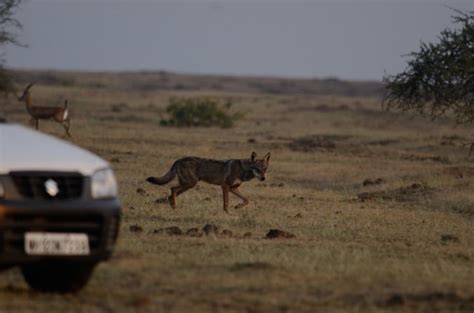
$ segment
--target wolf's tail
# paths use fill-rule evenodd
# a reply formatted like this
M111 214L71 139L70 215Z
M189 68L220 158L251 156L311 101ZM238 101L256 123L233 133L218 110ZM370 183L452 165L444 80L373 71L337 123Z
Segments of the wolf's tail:
M174 179L176 175L176 169L174 165L173 165L169 171L164 175L160 177L149 177L145 180L150 183L159 185L163 185L168 183Z

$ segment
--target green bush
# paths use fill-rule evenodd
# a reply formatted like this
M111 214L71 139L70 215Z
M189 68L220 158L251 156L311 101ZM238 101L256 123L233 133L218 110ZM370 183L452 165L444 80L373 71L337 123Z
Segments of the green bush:
M239 112L234 113L230 113L230 110L233 104L230 100L224 102L208 97L200 97L184 98L170 97L166 111L170 118L161 120L160 124L164 126L189 127L203 126L208 127L216 126L224 128L228 128L233 127L235 122L243 118L243 114Z

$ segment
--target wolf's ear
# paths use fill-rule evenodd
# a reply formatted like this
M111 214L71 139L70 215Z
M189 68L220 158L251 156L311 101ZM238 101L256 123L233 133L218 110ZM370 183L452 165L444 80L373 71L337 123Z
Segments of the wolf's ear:
M265 162L268 164L271 156L271 154L269 151L264 157Z
M252 152L251 155L251 156L250 158L252 162L254 162L257 157L257 153L256 152Z

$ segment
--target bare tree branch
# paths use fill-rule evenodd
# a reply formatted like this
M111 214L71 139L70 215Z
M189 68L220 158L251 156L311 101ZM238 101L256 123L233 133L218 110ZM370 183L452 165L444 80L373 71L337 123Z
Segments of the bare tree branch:
M21 30L22 26L20 22L14 17L15 10L20 4L23 0L0 0L0 47L4 46L8 44L21 45L21 43L17 40L17 36L13 30ZM0 93L5 93L6 95L9 93L14 92L14 85L10 75L4 67L4 62L3 55L0 55Z

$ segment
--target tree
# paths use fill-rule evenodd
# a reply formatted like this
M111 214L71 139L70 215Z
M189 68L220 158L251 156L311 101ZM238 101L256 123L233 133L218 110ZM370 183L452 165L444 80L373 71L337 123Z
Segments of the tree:
M22 0L0 0L0 49L9 44L21 45L18 41L16 35L13 31L13 29L21 29L22 27L21 23L13 17L15 9L21 4ZM4 67L4 55L3 52L0 56L0 92L7 94L14 90L13 82L8 72Z
M404 72L384 77L387 91L383 101L384 108L388 110L393 109L403 111L412 111L435 119L442 116L453 115L457 123L465 124L474 122L474 10L467 13L455 10L457 15L453 17L455 23L462 27L455 29L445 29L439 36L439 42L435 44L422 42L419 52L413 52L408 55L410 59Z

